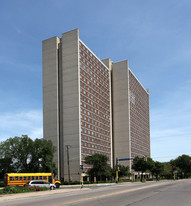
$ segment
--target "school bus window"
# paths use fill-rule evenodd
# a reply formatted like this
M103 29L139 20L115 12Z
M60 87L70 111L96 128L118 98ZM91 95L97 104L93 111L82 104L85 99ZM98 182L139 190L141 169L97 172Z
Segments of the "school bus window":
M14 181L14 177L10 177L10 181Z
M40 179L38 178L40 177L36 176L36 180Z
M47 180L47 176L43 176L43 180Z
M39 179L42 180L42 176L40 176Z
M27 178L28 177L24 176L24 180L27 180Z
M18 180L18 176L16 176L15 178L16 182Z
M32 180L34 180L34 178L36 177L32 176Z
M30 176L28 176L28 180L30 180Z
M20 179L21 180L22 180L22 176L18 178Z

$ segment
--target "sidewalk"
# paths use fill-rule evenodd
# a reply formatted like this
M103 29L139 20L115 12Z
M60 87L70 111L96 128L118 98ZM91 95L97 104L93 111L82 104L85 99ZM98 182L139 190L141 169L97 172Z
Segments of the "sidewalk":
M69 189L59 189L44 191L40 191L25 193L8 194L4 195L0 195L0 202L3 201L9 200L22 198L29 197L33 197L47 195L51 194L66 193L74 191L84 190L88 190L88 188L84 188L82 189L79 187L75 187L77 188Z
M81 185L61 185L60 187L61 189L50 190L46 191L40 191L25 193L18 193L12 194L0 195L0 202L3 201L14 199L16 199L28 197L33 197L46 195L50 194L67 193L74 191L86 190L90 190L90 188L86 188L86 186L89 187L93 186L97 186L110 185L116 185L116 183L107 183L103 184L85 184L83 188L81 188ZM2 189L1 187L0 189Z

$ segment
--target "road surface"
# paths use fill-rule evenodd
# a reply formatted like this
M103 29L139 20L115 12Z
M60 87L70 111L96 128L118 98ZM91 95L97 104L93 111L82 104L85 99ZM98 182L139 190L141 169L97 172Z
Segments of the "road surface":
M0 197L0 205L3 206L61 206L69 205L82 206L191 206L191 180L182 180L178 181L162 181L158 182L136 183L129 183L114 185L98 187L91 187L80 189L81 188L69 189L60 189L55 191L39 192L32 194L25 194Z

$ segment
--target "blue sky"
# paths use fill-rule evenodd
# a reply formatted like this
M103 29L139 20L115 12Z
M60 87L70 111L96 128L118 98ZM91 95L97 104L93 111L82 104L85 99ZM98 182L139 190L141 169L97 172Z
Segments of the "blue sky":
M23 134L27 134L34 139L43 137L42 116L42 40L55 36L61 37L61 34L72 29L79 28L81 40L101 59L110 57L113 62L128 59L130 68L140 81L144 87L150 89L150 109L151 131L151 152L153 160L164 161L168 161L180 155L185 154L191 155L191 151L190 147L191 143L191 70L191 28L190 24L191 20L191 0L185 0L91 0L9 0L0 2L0 107L0 141L3 141L10 137L19 136Z

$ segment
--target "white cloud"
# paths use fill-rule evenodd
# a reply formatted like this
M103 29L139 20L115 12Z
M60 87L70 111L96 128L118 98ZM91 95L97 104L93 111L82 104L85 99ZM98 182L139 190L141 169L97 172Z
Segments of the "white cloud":
M42 111L40 110L32 110L28 111L24 111L12 113L6 113L0 114L0 141L3 141L10 137L19 136L20 136L23 134L27 134L30 138L34 139L43 137L42 115Z

